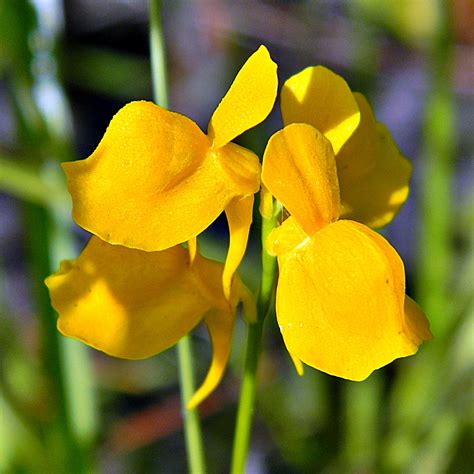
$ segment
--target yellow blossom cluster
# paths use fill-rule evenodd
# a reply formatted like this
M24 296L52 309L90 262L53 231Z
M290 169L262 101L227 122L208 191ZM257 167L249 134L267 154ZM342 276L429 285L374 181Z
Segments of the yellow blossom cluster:
M190 407L199 404L220 382L228 360L237 305L243 302L243 312L250 324L256 319L254 297L235 273L246 251L255 192L269 193L283 205L288 217L270 234L265 250L278 257L279 273L276 298L277 318L285 344L300 374L304 363L327 373L353 380L363 380L374 370L397 358L414 354L423 340L431 338L428 322L420 308L405 293L404 263L386 240L373 230L391 221L407 198L411 166L398 150L385 126L377 122L364 96L352 92L341 77L321 66L307 68L286 81L281 91L281 105L284 127L269 139L261 165L255 153L231 142L238 136L263 121L272 110L278 92L277 67L263 45L245 63L209 121L207 136L192 120L145 101L129 103L115 115L97 148L88 159L64 164L76 223L94 235L76 260L63 262L59 271L46 279L53 305L59 315L59 331L114 356L135 359L152 356L175 344L201 321L207 325L214 353L207 377L190 402ZM224 211L227 217L230 239L225 265L201 257L195 239Z

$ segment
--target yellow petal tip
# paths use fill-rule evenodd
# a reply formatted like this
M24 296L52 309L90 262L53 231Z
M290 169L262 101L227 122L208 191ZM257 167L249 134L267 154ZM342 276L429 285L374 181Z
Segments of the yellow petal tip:
M267 117L273 107L276 98L278 82L276 71L278 66L272 60L266 47L260 46L249 58L240 70L228 91L216 109L209 123L208 132L213 141L213 147L218 148L222 147L247 130L257 125Z

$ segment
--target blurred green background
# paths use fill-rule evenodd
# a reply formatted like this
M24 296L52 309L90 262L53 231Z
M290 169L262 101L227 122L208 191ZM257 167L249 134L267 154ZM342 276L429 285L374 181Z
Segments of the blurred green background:
M360 383L342 381L309 368L298 378L283 345L274 317L267 320L248 473L470 473L474 468L472 452L474 340L473 282L474 78L474 2L470 0L363 0L265 1L171 0L162 2L170 91L170 108L188 116L204 127L242 62L261 44L265 44L279 67L280 83L308 65L323 64L344 76L352 88L369 96L379 120L387 124L401 150L415 165L410 198L396 219L383 232L402 255L407 269L407 292L426 309L435 339L423 345L416 356L395 362ZM72 224L69 199L59 162L86 157L94 150L113 114L128 101L151 98L147 1L139 0L0 0L0 473L83 473L90 472L177 473L187 471L174 349L142 362L113 359L59 335L43 279L58 267L59 260L77 256L88 236ZM228 472L246 326L238 321L230 366L220 387L201 407L208 472ZM242 136L240 141L260 154L269 136L282 126L277 106L267 122ZM200 240L206 254L222 259L227 246L226 224L219 220ZM244 279L255 289L259 275L258 217L242 272ZM193 336L197 376L202 381L210 359L210 346L204 331L198 328Z

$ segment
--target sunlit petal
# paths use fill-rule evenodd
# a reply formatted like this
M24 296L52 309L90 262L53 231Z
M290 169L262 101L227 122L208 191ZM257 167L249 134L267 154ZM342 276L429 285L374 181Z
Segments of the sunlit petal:
M229 228L229 246L223 273L223 287L226 298L230 299L232 279L234 274L241 262L246 250L250 228L252 221L254 194L241 198L234 198L225 209Z
M278 82L276 71L278 66L271 60L268 50L264 46L260 46L258 50L247 60L240 70L230 88L215 111L209 123L208 132L210 137L213 141L213 148L220 148L231 141L239 135L263 121L268 115L273 107L276 98Z
M324 135L310 125L304 124L292 124L274 134L270 139L264 154L262 173L262 181L268 189L285 207L297 221L307 234L311 235L325 225L337 220L340 208L336 164L331 145Z
M185 237L167 235L175 230L173 222L183 220L174 214L180 210L169 206L178 187L186 186L190 181L200 183L195 174L203 165L209 145L208 139L192 121L180 115L165 110L149 102L134 102L125 106L115 115L98 147L88 159L69 163L63 165L68 178L68 187L73 199L73 217L79 225L111 243L150 251L169 247L192 237L209 224L209 219L216 218L224 204L218 195L214 202L219 201L217 207L203 216L196 212L194 227L187 232ZM216 181L215 173L209 173L211 167L203 166L206 171L203 184ZM182 203L180 207L192 207L192 202Z
M178 246L159 252L146 252L108 244L93 236L77 260L62 266L59 272L47 278L46 283L50 291L52 304L59 315L58 328L64 335L78 339L113 356L131 359L145 358L162 351L174 344L197 324L212 305L212 301L199 290L195 277L188 269L188 256L185 248Z
M237 145L230 144L216 152L209 150L209 140L191 120L147 102L136 102L125 106L113 119L95 152L86 160L63 164L68 178L68 187L73 199L73 217L79 225L107 242L148 251L162 250L193 238L207 228L218 216L235 196L253 193L258 190L260 167L257 156Z
M279 256L280 275L277 293L277 316L284 340L290 354L311 366L333 375L353 380L363 380L374 370L387 364L396 358L407 356L416 353L420 340L415 341L411 331L404 322L404 283L403 264L393 248L387 242L380 244L382 238L366 227L351 221L339 221L320 230L308 241L294 250Z
M287 80L283 86L281 93L281 106L283 121L285 125L293 123L307 123L321 131L330 141L336 154L355 130L360 120L359 109L351 91L344 79L323 66L316 66L307 68Z
M235 316L234 312L229 307L228 311L211 310L205 316L204 321L208 330L212 345L212 362L206 377L204 381L188 403L188 408L192 409L202 402L215 388L221 380L226 367L230 352L232 335Z

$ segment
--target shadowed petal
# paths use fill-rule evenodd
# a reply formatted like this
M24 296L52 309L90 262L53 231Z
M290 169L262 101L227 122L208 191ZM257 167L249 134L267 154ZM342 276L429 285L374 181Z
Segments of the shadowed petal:
M342 146L355 130L359 122L360 116L357 104L349 87L343 78L322 66L315 66L306 68L286 81L281 92L281 108L284 125L295 123L307 123L318 129L330 140L336 155Z
M78 339L93 347L116 357L135 359L145 358L160 352L173 345L196 325L212 306L212 301L200 290L195 277L188 269L188 257L186 249L178 246L159 252L146 252L108 244L93 236L77 260L62 265L60 271L46 278L53 306L59 314L58 328L64 335Z
M377 159L382 158L378 155L379 149L375 118L371 108L364 96L359 93L354 93L354 97L357 102L360 112L360 121L358 127L351 136L344 144L336 156L336 160L339 179L347 183L352 182L365 174L376 165Z
M339 182L341 193L341 217L358 221L375 228L384 226L392 220L408 197L409 189L408 185L411 174L411 164L401 155L388 130L383 124L376 122L369 105L362 94L353 94L357 100L361 113L361 121L358 128L342 148L336 158Z
M396 215L408 197L409 191L409 181L412 170L411 163L402 156L384 124L377 123L377 141L379 150L377 160L374 167L369 170L366 174L350 182L345 182L344 177L340 177L341 201L341 218L356 220L374 228L379 228L389 223Z
M406 295L404 303L405 316L404 323L406 326L406 333L409 334L415 344L419 344L423 341L432 339L432 334L429 327L429 322L425 314L418 304L413 299Z
M190 403L194 406L201 402L218 384L224 371L230 351L232 332L237 305L242 301L245 313L252 321L255 317L255 300L238 276L234 276L229 300L225 298L222 286L223 264L201 257L192 241L194 259L191 264L188 249L178 246L159 252L147 252L109 244L93 236L77 260L62 262L59 271L46 279L53 306L59 314L58 328L63 335L78 339L97 349L117 357L132 359L146 358L162 351L175 344L204 318L209 331L213 347L213 359L208 376Z
M230 142L239 135L263 121L268 115L273 107L276 98L278 82L276 71L278 66L271 60L268 50L264 46L260 46L258 50L250 56L237 75L229 90L221 101L210 120L208 130L209 136L213 141L213 148L219 148Z
M320 230L308 241L294 250L279 256L280 275L277 292L277 317L286 346L292 357L327 373L351 380L363 380L374 370L387 364L397 358L407 356L416 352L421 341L420 334L415 338L410 326L404 320L412 315L404 313L404 279L403 264L393 248L380 236L366 227L351 221L338 221ZM422 317L419 313L417 319L418 326Z

